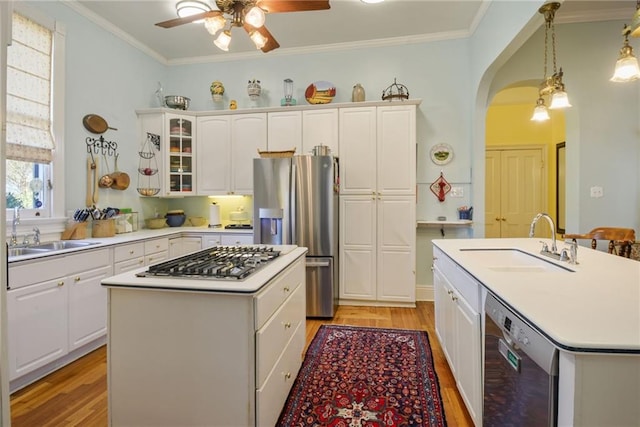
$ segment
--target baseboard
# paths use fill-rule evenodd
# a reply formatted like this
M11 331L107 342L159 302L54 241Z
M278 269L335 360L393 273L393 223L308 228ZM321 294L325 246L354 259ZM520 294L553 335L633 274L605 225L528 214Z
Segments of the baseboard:
M340 299L339 305L350 306L364 306L387 307L394 307L415 308L416 306L414 302L392 302L388 301L366 300Z
M419 301L434 301L434 290L432 285L417 285L416 288L416 300Z

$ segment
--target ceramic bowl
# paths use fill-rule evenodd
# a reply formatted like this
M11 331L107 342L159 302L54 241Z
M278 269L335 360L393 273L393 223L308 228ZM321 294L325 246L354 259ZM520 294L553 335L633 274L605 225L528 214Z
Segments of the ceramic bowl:
M167 223L165 218L148 218L150 219L145 219L145 222L146 228L151 229L157 229L165 227Z
M166 218L166 223L171 227L179 227L183 225L185 223L186 219L186 215L182 214L173 214L171 215L167 215Z

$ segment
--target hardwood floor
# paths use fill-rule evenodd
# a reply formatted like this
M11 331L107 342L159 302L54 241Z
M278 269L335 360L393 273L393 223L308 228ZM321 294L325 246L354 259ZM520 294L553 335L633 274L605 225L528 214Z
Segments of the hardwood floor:
M107 416L106 347L102 347L88 355L33 384L11 395L11 411L12 427L52 426L107 426ZM436 337L434 327L434 310L432 302L417 302L417 309L382 307L361 307L341 306L333 319L329 320L307 319L306 343L307 347L320 326L327 323L388 328L421 329L427 331L432 350L435 368L437 373L448 426L474 426L456 388L455 383Z

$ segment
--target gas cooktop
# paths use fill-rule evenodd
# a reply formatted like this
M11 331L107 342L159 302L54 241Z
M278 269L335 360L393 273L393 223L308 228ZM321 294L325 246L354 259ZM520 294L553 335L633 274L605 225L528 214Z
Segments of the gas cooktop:
M200 251L150 266L146 272L138 273L137 277L159 277L182 278L242 280L279 256L281 252L264 246L215 246Z

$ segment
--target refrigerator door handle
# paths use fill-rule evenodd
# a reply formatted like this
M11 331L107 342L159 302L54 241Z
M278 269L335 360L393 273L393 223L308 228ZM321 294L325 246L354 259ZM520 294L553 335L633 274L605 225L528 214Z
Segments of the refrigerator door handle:
M307 261L306 264L307 267L328 267L330 266L330 262L329 261L323 262L313 262Z

